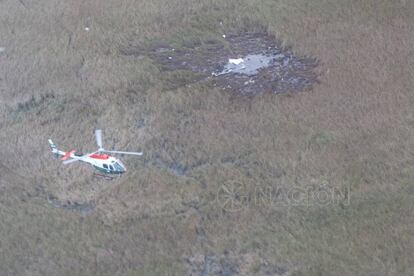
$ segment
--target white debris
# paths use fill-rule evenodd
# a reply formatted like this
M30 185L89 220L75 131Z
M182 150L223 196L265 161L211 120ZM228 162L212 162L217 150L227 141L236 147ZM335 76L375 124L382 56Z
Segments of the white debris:
M221 36L224 38L226 38L226 35L224 34Z
M248 81L244 82L244 85L252 84L255 83L255 80L249 79Z
M171 56L167 58L170 60L173 58Z
M256 75L260 69L265 68L271 66L274 59L271 55L267 56L262 54L253 54L245 56L244 58L229 59L227 64L226 64L221 72L214 72L212 76L217 76L230 73L239 74L250 75Z
M6 49L4 47L0 47L0 52L4 52Z
M85 27L84 30L86 31L90 31L90 28L89 27Z
M229 59L229 63L237 65L239 65L239 64L244 62L245 61L241 58L236 58L238 59Z
M276 54L274 57L276 60L284 58L286 56L283 54Z

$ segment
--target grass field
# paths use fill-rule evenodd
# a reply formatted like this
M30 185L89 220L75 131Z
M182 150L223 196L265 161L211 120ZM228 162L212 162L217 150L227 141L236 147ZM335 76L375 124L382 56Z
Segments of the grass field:
M5 275L409 275L414 271L414 93L414 35L414 2L409 0L229 0L109 1L3 0L0 4L0 62L0 274ZM318 59L319 82L311 91L277 95L267 94L251 98L236 97L205 82L182 85L193 76L188 72L165 73L154 60L144 56L124 54L127 49L143 49L155 43L169 43L180 49L222 39L222 34L242 34L249 32L264 32L275 37L297 54ZM95 150L93 130L103 128L106 148L144 151L144 158L122 157L129 170L123 177L112 181L93 179L91 167L79 164L64 166L50 154L47 139L52 138L59 148L86 152ZM293 188L297 191L336 191L348 197L325 204L274 204L261 192ZM89 213L54 207L47 196L52 195L65 204L89 204L95 208ZM237 207L229 209L220 194L224 188L238 190Z

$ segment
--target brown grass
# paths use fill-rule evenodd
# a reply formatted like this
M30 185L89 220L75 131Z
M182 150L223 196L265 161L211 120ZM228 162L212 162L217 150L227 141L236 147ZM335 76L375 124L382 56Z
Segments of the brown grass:
M229 254L239 268L239 273L262 274L278 266L291 275L409 275L414 268L411 259L413 252L414 114L413 73L414 25L412 1L259 0L86 1L21 1L0 2L0 47L6 47L0 54L0 219L1 244L0 267L5 275L116 275L180 275L190 272L189 257L211 255L219 259ZM179 47L203 41L223 33L265 30L283 41L299 54L312 56L320 61L320 83L309 93L261 96L247 101L214 89L204 83L169 90L158 67L149 58L123 55L121 50L129 46L145 46L154 41L172 41ZM304 187L325 183L331 188L351 187L351 205L314 206L307 208L291 206L271 208L251 204L240 212L224 212L215 198L221 185L232 181L243 184L245 194L252 195L257 187ZM103 128L106 146L129 150L144 149L143 159L123 158L129 169L127 174L113 182L93 180L91 168L75 164L65 168L50 155L47 139L51 137L60 148L87 151L95 149L93 133L94 128ZM47 192L65 200L94 203L97 209L89 215L53 208L46 200ZM242 256L255 256L246 269Z

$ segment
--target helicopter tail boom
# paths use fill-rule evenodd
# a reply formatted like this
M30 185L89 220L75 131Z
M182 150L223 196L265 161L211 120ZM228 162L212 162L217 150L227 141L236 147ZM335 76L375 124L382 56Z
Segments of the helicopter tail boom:
M58 150L56 146L50 138L48 141L50 146L52 150L52 152L56 157L65 156L66 152Z

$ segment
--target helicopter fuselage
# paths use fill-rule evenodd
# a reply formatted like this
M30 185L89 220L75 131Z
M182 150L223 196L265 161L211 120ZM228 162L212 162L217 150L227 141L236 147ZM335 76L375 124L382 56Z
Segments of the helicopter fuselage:
M124 164L118 159L112 156L110 156L106 154L93 154L88 156L88 159L90 159L88 163L92 164L93 167L101 172L111 174L121 174L125 172L126 172L126 168Z
M49 144L53 154L58 158L62 160L65 165L73 163L78 161L90 164L97 170L103 173L108 174L112 174L119 175L126 172L127 170L124 164L118 159L112 156L108 155L108 153L129 155L142 156L143 152L122 151L112 150L105 150L102 145L102 131L98 128L95 132L96 142L98 146L98 150L91 153L83 154L78 153L74 150L70 151L62 151L58 149L51 139L48 139Z
M95 153L84 155L79 156L79 154L76 154L75 151L66 152L55 150L54 154L55 153L57 157L62 156L62 160L66 160L70 158L83 162L90 164L97 170L104 173L109 174L121 174L127 171L125 165L118 159L114 157L107 154L101 153Z

